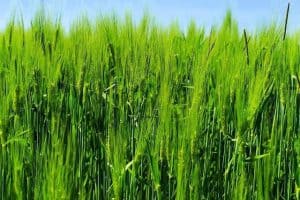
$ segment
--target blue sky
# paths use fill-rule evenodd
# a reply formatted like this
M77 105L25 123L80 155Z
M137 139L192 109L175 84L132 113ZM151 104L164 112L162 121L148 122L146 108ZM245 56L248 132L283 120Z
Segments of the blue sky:
M113 12L123 17L127 11L131 12L134 20L138 21L143 15L144 11L148 11L153 18L161 25L166 26L176 20L184 30L192 18L200 26L210 27L221 23L225 14L227 9L231 9L234 17L238 22L240 28L245 28L252 31L269 23L274 21L280 24L283 24L287 3L291 3L289 26L289 31L300 30L300 1L294 0L204 0L129 0L75 0L12 0L13 1L0 0L0 30L3 30L13 13L22 14L25 20L25 24L29 25L31 20L42 1L46 8L47 13L54 17L61 15L64 26L68 28L73 20L83 13L87 14L91 19L95 19L96 16L108 14Z

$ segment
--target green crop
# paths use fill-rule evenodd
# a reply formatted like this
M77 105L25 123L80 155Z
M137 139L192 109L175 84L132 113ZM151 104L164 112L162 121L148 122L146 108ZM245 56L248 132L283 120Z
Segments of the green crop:
M84 17L75 22L67 33L59 21L55 22L40 13L33 20L29 29L24 28L22 21L12 20L0 35L0 199L159 199L196 199L300 199L300 61L299 34L286 34L286 27L271 25L255 33L240 30L228 12L221 27L213 27L209 33L192 22L185 33L176 23L166 28L158 26L148 15L137 24L128 16L122 21L117 17L103 17L93 22Z

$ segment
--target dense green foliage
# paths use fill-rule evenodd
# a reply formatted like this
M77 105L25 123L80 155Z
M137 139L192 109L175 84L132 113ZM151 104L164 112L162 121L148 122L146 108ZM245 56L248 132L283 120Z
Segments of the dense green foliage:
M283 40L283 27L271 26L254 34L242 34L228 13L221 28L214 28L207 34L192 23L184 34L176 24L162 29L146 17L136 26L129 17L122 21L115 17L104 17L93 23L84 18L73 25L70 32L66 33L60 23L53 23L42 15L37 16L28 30L19 23L11 22L0 37L0 199L190 199L300 199L300 82L299 78L300 58L299 34L289 35Z

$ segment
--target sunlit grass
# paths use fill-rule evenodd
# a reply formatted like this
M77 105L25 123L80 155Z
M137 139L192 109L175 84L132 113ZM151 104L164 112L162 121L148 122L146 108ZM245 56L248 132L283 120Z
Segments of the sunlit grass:
M76 22L67 34L59 22L55 23L40 14L34 19L30 28L26 29L16 20L11 22L0 37L0 199L212 199L300 199L300 141L299 137L300 119L300 88L299 71L300 61L299 34L286 34L283 27L271 26L255 34L240 31L228 12L221 27L212 29L209 34L192 23L184 34L176 23L167 28L158 27L147 15L137 26L128 15L123 21L113 17L104 17L93 23L84 18Z

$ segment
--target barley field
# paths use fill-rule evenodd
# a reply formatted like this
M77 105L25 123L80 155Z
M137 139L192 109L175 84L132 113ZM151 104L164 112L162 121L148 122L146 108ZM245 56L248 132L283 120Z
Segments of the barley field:
M37 14L29 28L24 28L22 20L12 20L0 34L0 199L6 200L31 199L110 199L118 200L129 199L185 200L224 199L249 200L300 199L300 34L294 33L286 34L286 28L275 23L252 33L240 28L228 11L222 25L206 30L191 22L185 33L176 23L163 28L147 15L137 24L129 15L122 19L115 16L102 17L93 22L82 16L67 32L59 20L52 20L41 13Z

